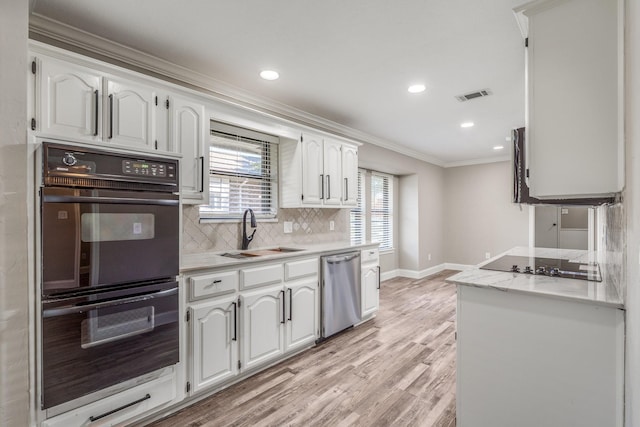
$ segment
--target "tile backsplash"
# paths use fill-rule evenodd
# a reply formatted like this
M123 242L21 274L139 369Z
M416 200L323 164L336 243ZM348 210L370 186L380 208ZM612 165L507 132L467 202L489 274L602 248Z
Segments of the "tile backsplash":
M348 241L350 237L349 218L349 209L279 209L277 222L258 222L257 231L250 247L255 248L279 245L329 242L336 241ZM237 250L241 247L242 224L234 222L224 222L220 223L208 222L200 223L198 206L183 206L183 235L182 246L184 254L212 251ZM293 223L293 233L284 234L284 221L289 221ZM334 230L330 231L330 221L334 221ZM250 228L247 220L248 233Z

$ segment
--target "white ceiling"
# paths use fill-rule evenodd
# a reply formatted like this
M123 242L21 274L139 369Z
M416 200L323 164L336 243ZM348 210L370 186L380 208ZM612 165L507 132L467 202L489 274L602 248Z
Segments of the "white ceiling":
M276 101L341 124L448 164L493 158L508 155L507 138L511 128L524 126L524 45L512 9L524 0L323 0L252 0L232 1L210 0L32 0L33 13L111 40L235 86L261 98ZM454 96L488 88L494 95L460 103ZM257 75L264 68L277 70L281 77L275 81L264 81ZM421 94L408 94L407 86L421 82L428 88ZM463 129L458 125L466 121L474 121L474 128ZM494 145L506 145L502 153L492 150Z

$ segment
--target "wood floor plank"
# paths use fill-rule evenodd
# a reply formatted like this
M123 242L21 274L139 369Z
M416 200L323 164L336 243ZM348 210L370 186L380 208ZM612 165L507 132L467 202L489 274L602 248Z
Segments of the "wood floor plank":
M380 310L374 319L331 338L304 352L253 376L172 415L148 425L153 427L186 426L192 427L323 426L355 427L360 426L384 426L455 427L455 319L456 301L455 286L443 280L455 271L444 271L424 279L395 278L382 283L380 295Z

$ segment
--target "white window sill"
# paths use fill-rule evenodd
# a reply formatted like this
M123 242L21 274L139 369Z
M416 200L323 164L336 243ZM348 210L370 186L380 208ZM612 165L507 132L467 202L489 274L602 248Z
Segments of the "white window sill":
M242 223L242 218L202 218L199 219L199 223ZM277 223L279 219L275 218L256 218L257 223ZM247 222L249 221L249 217L247 217Z

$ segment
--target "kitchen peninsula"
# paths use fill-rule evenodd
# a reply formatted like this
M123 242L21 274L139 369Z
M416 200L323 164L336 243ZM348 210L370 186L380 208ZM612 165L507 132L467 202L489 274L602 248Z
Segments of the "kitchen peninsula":
M474 268L457 274L447 280L457 285L457 420L459 427L504 425L535 426L548 425L605 426L623 426L624 306L615 286L605 279L601 282L510 272L483 270L482 266L500 258L496 257ZM585 251L517 247L502 255L555 258L584 262L593 261L593 255Z

